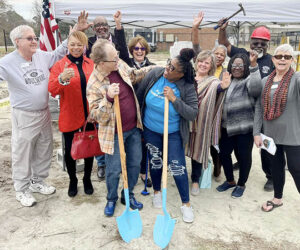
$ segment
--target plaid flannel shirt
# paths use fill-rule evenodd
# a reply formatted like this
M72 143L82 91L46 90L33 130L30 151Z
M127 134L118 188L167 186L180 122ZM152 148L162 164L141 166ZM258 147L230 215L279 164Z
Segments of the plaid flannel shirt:
M114 146L115 126L116 122L113 104L107 100L106 95L110 82L108 77L97 70L95 65L94 69L89 79L87 87L87 97L89 105L90 117L99 123L99 127L98 132L99 141L102 152L109 154L114 154ZM139 104L137 99L132 85L142 80L148 71L150 71L154 66L145 67L141 69L137 69L131 68L123 61L119 59L118 66L118 71L123 80L130 86L133 92L135 100L137 113L137 128L143 129L141 117Z

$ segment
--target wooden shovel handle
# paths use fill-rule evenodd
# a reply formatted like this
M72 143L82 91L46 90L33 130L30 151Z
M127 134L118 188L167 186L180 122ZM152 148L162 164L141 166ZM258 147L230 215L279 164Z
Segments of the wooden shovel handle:
M167 175L168 157L168 129L169 111L169 101L167 97L165 97L164 108L164 125L163 144L163 172L162 174L163 188L167 188Z
M117 129L118 138L120 155L121 164L122 174L124 185L124 189L128 189L127 169L126 166L126 156L124 146L123 136L122 125L120 110L119 100L119 96L117 95L115 96L114 97L114 110L116 115Z

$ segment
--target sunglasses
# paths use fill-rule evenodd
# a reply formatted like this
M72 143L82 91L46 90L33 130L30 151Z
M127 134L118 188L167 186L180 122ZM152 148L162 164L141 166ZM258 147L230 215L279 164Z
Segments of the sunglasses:
M244 68L244 64L232 64L232 68L239 69L243 69Z
M285 60L289 60L292 59L292 55L274 55L274 58L278 60L280 60L284 58Z
M143 47L134 47L134 50L137 51L142 50L140 51L145 51L147 49Z
M176 69L171 63L171 59L168 59L167 61L167 65L166 65L169 69L170 72L172 72Z
M27 37L25 38L18 38L21 39L26 39L28 41L33 42L33 40L37 42L39 41L39 38L37 37Z
M254 42L252 43L255 47L256 46L260 45L262 47L266 47L267 45L267 43L265 42Z

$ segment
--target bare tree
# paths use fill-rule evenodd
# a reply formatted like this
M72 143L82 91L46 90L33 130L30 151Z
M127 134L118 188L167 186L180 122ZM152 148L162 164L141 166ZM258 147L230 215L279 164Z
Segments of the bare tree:
M35 0L33 3L32 11L33 15L33 25L36 32L39 33L40 29L41 20L42 6L42 0Z

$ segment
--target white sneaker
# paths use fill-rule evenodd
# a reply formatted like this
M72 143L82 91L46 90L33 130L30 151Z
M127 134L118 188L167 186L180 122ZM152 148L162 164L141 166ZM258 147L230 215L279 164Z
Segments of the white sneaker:
M55 187L48 185L44 182L39 182L31 181L31 184L29 188L32 192L37 193L39 193L47 195L55 193L56 190Z
M191 190L191 195L196 196L200 193L200 191L199 187L192 187Z
M34 205L35 203L36 205L36 200L31 193L32 192L28 189L24 190L26 191L16 192L16 198L22 205L26 207L30 207Z
M181 206L181 210L183 217L183 221L189 223L193 222L194 218L193 210L191 206L189 207L188 208L185 204L184 206Z
M161 192L157 192L159 193L154 193L153 202L153 206L156 208L162 208L162 196Z

